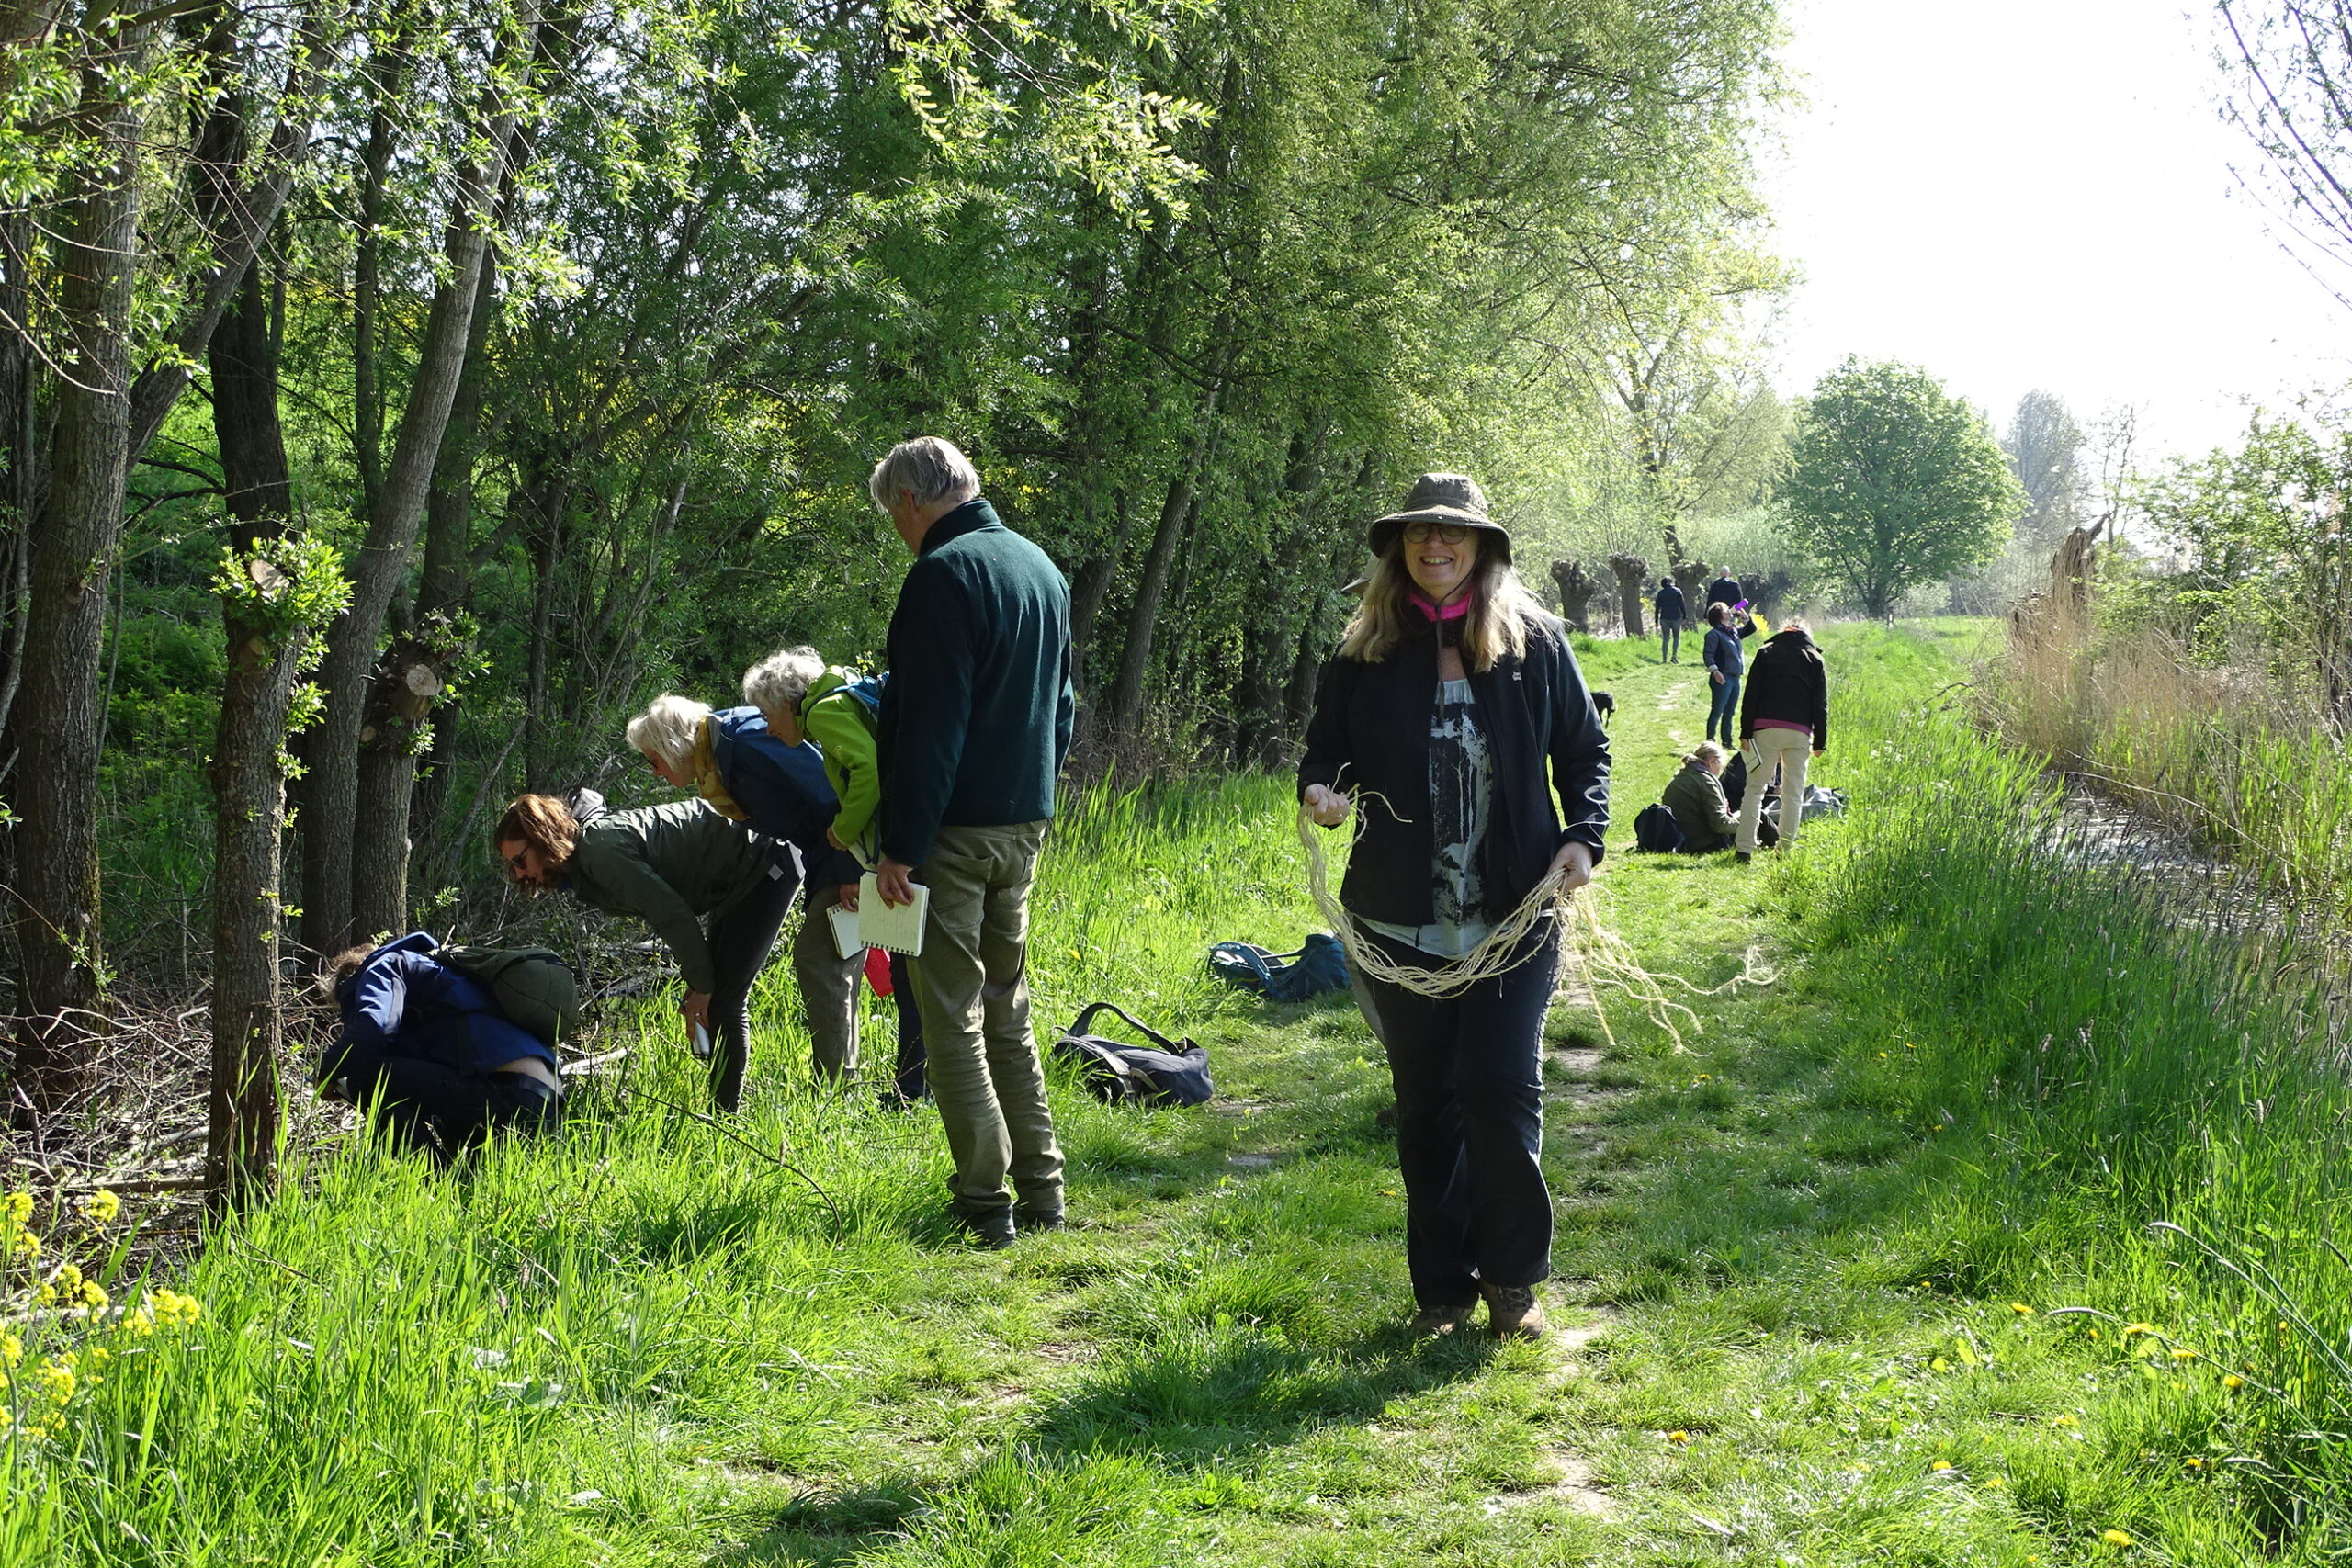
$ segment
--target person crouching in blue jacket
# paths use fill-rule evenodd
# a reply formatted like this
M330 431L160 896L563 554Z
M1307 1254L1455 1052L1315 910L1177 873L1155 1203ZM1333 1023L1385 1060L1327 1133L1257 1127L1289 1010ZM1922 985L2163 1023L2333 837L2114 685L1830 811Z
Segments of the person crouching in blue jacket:
M359 1106L403 1149L426 1153L445 1167L458 1152L482 1141L493 1128L524 1135L560 1125L560 1081L556 1055L543 1041L506 1017L477 982L431 956L440 944L429 933L416 932L376 948L355 947L336 955L329 969L342 1028L322 1056L319 1083Z

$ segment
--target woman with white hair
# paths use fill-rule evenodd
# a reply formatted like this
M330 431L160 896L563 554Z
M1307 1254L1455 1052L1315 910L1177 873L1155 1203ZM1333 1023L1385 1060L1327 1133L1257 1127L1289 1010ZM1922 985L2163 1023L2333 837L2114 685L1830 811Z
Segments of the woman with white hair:
M838 898L841 883L856 881L856 865L826 838L839 806L817 750L797 736L775 735L755 705L715 711L700 701L665 693L628 723L626 737L666 784L695 790L714 811L792 847L795 872L804 891L802 921L792 945L793 967L801 990L815 1069L823 1079L834 1080L856 1066L856 986L862 975L862 956L844 958L838 953L825 912Z
M1590 879L1608 821L1609 745L1561 623L1541 608L1510 568L1510 539L1472 479L1431 473L1418 480L1402 509L1370 525L1375 565L1337 657L1326 667L1298 776L1303 807L1317 823L1337 827L1360 797L1365 807L1340 896L1365 939L1399 967L1433 971L1475 951L1554 872L1570 890ZM1536 1288L1549 1275L1553 1210L1541 1168L1541 1033L1560 958L1557 921L1546 918L1510 953L1505 971L1442 998L1368 976L1394 1082L1416 1334L1448 1334L1466 1324L1483 1296L1492 1333L1534 1338L1546 1327Z

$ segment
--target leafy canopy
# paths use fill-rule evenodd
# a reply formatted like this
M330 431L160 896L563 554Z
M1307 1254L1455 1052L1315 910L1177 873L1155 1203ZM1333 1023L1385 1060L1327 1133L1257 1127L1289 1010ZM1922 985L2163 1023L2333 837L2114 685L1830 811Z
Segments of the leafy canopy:
M1980 415L1922 368L1894 362L1865 363L1851 357L1818 385L1802 420L1785 491L1792 540L1872 615L1885 615L1909 589L1984 563L1996 556L2027 499Z

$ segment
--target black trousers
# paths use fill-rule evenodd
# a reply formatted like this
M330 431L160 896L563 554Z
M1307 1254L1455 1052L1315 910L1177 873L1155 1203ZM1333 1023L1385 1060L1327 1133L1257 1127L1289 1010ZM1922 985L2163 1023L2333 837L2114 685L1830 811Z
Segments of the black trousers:
M1407 1200L1407 1252L1417 1304L1425 1307L1469 1305L1478 1299L1480 1285L1529 1286L1548 1278L1554 1213L1540 1165L1542 1134L1541 1032L1559 965L1557 931L1549 920L1530 936L1518 966L1453 998L1430 998L1375 979L1368 982L1380 1020L1396 1100L1399 1166ZM1380 933L1365 933L1389 958L1429 969L1444 962Z
M772 951L800 880L793 860L785 860L783 874L765 878L710 925L706 937L715 970L715 987L709 998L709 1017L713 1052L709 1067L710 1085L718 1109L730 1112L739 1109L749 1057L751 990Z
M458 1154L486 1140L492 1130L532 1136L560 1126L560 1101L555 1091L535 1078L511 1072L469 1073L429 1061L397 1056L349 1058L344 1069L353 1098L401 1148L428 1155L444 1167Z
M913 992L906 955L892 952L888 962L897 1021L897 1051L894 1077L895 1093L903 1100L918 1100L926 1095L926 1055L919 1010Z

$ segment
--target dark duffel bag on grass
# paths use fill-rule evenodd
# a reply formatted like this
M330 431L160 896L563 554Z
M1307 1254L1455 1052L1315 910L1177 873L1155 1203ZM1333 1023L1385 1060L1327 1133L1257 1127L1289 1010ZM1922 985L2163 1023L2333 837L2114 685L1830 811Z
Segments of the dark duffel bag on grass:
M1212 973L1230 985L1272 1001L1297 1002L1350 986L1350 974L1344 949L1336 937L1327 932L1309 932L1301 950L1289 953L1276 953L1249 942L1231 941L1216 942L1209 951L1208 964Z
M1053 1055L1076 1063L1081 1081L1100 1099L1110 1103L1198 1105L1215 1094L1205 1050L1188 1039L1173 1042L1112 1003L1097 1001L1083 1009L1071 1026L1054 1042ZM1150 1041L1150 1045L1138 1045L1088 1032L1098 1014L1107 1010Z

